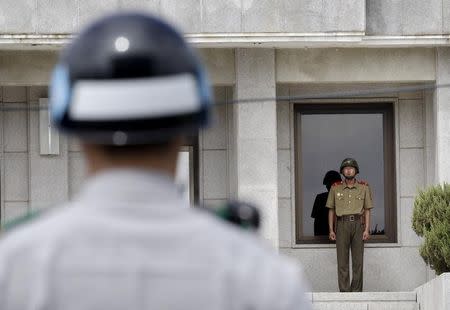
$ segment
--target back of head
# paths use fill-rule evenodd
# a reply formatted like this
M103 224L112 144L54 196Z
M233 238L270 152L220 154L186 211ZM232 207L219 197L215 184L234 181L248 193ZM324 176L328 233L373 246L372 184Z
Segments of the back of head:
M332 184L336 182L341 181L341 178L340 173L334 170L329 170L325 175L323 181L323 185L325 185L329 191L329 188L331 188Z
M50 90L51 116L54 122L61 130L77 137L84 142L92 144L118 146L148 145L164 143L177 136L193 133L207 124L211 100L208 83L203 69L194 52L174 28L156 17L135 13L120 13L99 20L85 29L63 52L53 74Z

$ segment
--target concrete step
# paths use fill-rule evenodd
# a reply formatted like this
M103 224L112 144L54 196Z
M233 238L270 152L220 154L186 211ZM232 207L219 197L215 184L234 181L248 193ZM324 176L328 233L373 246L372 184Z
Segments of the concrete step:
M419 310L416 292L373 292L351 293L336 293L319 292L315 293L309 293L308 297L312 301L314 310Z

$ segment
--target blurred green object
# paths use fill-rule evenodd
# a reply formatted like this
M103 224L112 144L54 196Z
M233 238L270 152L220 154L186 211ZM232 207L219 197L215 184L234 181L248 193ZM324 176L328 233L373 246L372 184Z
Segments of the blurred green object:
M222 219L239 227L246 230L258 230L260 223L260 215L257 207L251 204L238 201L228 201L227 203L217 208L209 209L211 211L217 216Z
M415 200L412 221L412 226L415 232L420 236L424 238L424 242L420 248L420 254L424 260L431 268L435 270L438 275L446 272L450 272L450 184L446 184L433 186L419 193Z
M11 230L16 227L24 224L38 217L43 213L42 210L28 210L27 213L21 216L15 218L9 221L2 225L1 230L3 232Z

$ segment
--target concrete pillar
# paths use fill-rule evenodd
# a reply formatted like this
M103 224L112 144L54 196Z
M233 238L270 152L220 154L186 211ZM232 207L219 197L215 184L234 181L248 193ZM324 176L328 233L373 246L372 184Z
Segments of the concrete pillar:
M436 171L437 173L436 164L436 95L436 91L432 90L424 91L424 105L425 127L424 137L425 139L424 143L425 151L424 163L425 173L425 186L433 186L436 182Z
M262 220L262 226L261 231L262 237L268 240L274 247L278 249L278 219L277 166L276 101L271 101L261 102L238 103L234 105L233 119L234 123L234 140L231 149L233 150L234 168L230 176L232 180L236 198L254 203L261 208ZM237 49L235 57L236 67L236 87L235 95L236 99L260 98L274 98L276 94L275 71L275 52L271 49Z
M439 87L436 91L436 103L435 107L436 123L436 165L437 169L436 174L437 182L441 183L444 182L450 182L450 121L450 87ZM436 73L436 81L438 85L446 84L450 84L450 48L447 47L443 48L437 48Z

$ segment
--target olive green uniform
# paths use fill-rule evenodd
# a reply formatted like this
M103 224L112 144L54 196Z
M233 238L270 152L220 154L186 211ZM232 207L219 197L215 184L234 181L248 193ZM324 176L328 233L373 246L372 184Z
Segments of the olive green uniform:
M338 281L340 292L352 292L362 291L363 281L363 262L364 244L362 239L364 230L364 225L361 217L364 217L364 210L373 208L373 204L371 191L367 183L360 181L356 181L353 185L349 186L344 182L336 182L331 188L327 199L326 208L334 209L337 217L336 232L336 240L338 271ZM349 278L349 251L350 247L352 256L352 266L353 272L351 284Z

